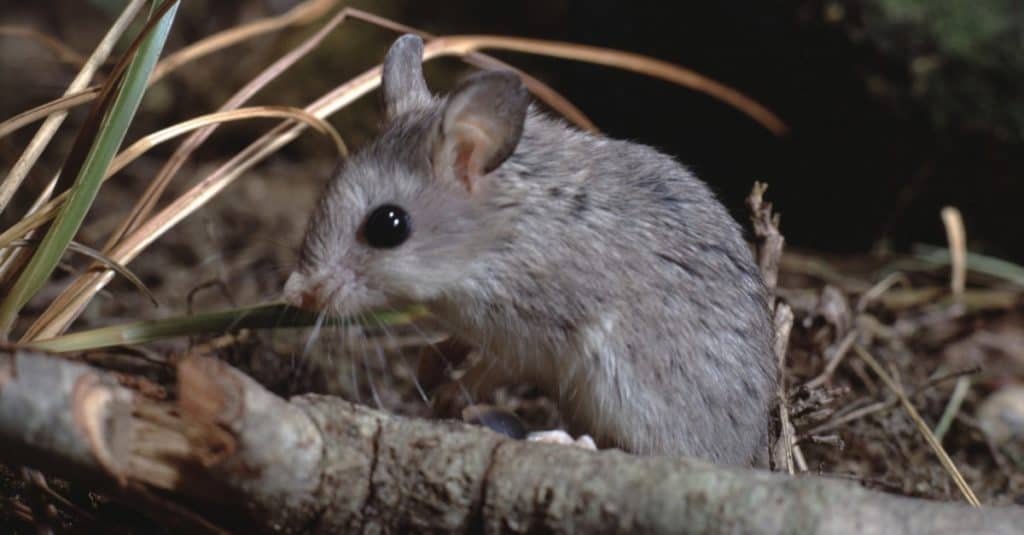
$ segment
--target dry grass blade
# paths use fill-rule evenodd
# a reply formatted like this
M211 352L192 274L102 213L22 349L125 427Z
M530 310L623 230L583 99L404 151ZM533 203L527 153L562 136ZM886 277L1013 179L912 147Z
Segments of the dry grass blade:
M203 205L235 180L240 175L301 134L305 127L301 124L292 125L285 123L276 127L226 162L132 232L107 253L109 257L126 264L165 232ZM59 295L28 329L22 338L22 342L57 336L78 316L95 293L111 280L112 273L108 271L90 271L77 279ZM379 65L334 89L304 109L321 118L328 116L371 90L379 84L381 68ZM433 51L428 47L425 58L438 56L437 47Z
M114 261L100 252L94 249L77 242L70 242L67 248L69 251L86 256L104 265L109 269L115 272L125 278L152 302L156 306L160 306L156 297L145 285L140 278L124 266ZM35 248L40 242L40 240L33 239L31 240L16 240L6 247L19 248Z
M898 397L889 401L879 401L828 420L820 425L804 432L798 438L802 440L812 436L835 430L849 423L875 413L889 409L897 405L901 402ZM981 367L973 367L955 371L935 378L930 379L923 384L916 386L907 397L911 399L925 391L951 379L958 379L981 372Z
M166 39L179 4L178 0L165 0L151 12L151 17L116 64L101 93L80 130L62 168L62 180L73 183L66 202L29 261L0 303L0 336L7 337L21 309L46 282L89 211L108 165L114 156L142 99L148 78Z
M103 248L108 251L129 232L135 229L153 210L157 201L177 172L194 151L215 131L217 125L211 125L195 132L180 145L162 167L135 204L129 214L109 237ZM274 62L246 84L234 94L221 106L219 112L235 109L247 101L269 83L275 79L321 43L326 36L342 23L346 16L343 10L334 16L315 33L289 52Z
M150 86L186 63L235 44L242 40L255 37L293 25L302 24L311 22L337 4L338 0L309 0L284 14L254 22L249 25L216 34L170 55L159 63L149 81ZM0 137L4 137L14 131L50 115L72 108L91 101L99 95L102 86L94 85L64 96L17 115L0 123ZM133 5L145 0L133 0Z
M221 111L236 108L314 48L336 27L349 17L397 31L410 31L423 34L417 30L359 10L346 8L339 11L313 35L287 54L276 61L243 87L221 106ZM131 213L105 243L104 250L109 250L130 231L135 229L153 209L157 199L186 160L211 134L214 126L196 132L179 147L159 172L134 207ZM222 47L231 45L243 36L252 37L263 31L290 23L307 20L314 11L322 10L324 5L315 2L305 4L280 17L257 22L236 30L229 30L205 39L196 46L179 53L178 58L195 58L200 56L199 51L213 52L215 43ZM584 128L594 129L592 124L581 112L548 86L530 76L525 76L526 83L551 106ZM473 58L499 65L505 65L487 56L474 53ZM170 58L165 64L174 67L182 63ZM194 48L195 52L186 52Z
M68 113L54 113L47 118L0 186L0 213L4 210L28 173L63 122ZM124 10L108 31L64 93L64 97L72 97L88 85L99 68L108 58L111 52L144 3L144 0L133 0ZM67 99L72 102L78 99Z
M854 344L853 348L858 355L882 380L886 385L899 399L904 408L919 430L967 501L973 506L977 507L981 505L975 494L941 444L921 417L903 390L868 351L858 344Z
M298 135L305 127L300 124L287 129L288 123L279 126L242 151L151 218L121 241L107 256L123 263L135 258L142 250L183 219L211 199L247 170ZM74 320L89 301L110 279L112 274L108 271L92 271L79 277L39 316L22 337L22 342L43 338L57 336Z
M453 55L463 57L476 64L509 67L493 58L479 54L478 50L493 49L513 51L587 62L619 68L659 78L709 95L738 109L778 136L784 134L789 129L778 116L754 100L734 89L690 70L670 63L634 53L570 43L500 36L451 36L436 38L432 43L436 48L432 55L425 51L425 58L442 55ZM524 79L536 95L582 128L593 129L593 124L574 106L549 87L527 74ZM235 44L237 39L260 35L251 31L242 33L231 39L223 39L220 34L196 44L196 51L182 56L174 55L175 61L158 65L156 73L161 76L183 64L183 60L191 60L223 47ZM0 137L45 115L38 108L30 113L22 114L13 119L0 124ZM378 24L385 19L357 10L345 8L342 13ZM287 25L274 24L262 26L265 32ZM388 21L392 27L414 30ZM424 32L414 31L422 35L430 36ZM210 41L218 45L202 44ZM155 75L152 82L159 78Z
M75 66L82 67L87 61L86 57L80 54L75 50L58 39L52 36L30 27L10 25L0 25L0 37L18 37L33 40L53 52L57 57L59 61L76 65Z
M316 33L291 52L266 69L224 104L221 109L225 110L235 108L321 42L323 38L348 16L398 31L409 31L429 35L414 29L362 11L347 8L340 11ZM173 174L187 158L213 131L211 127L196 132L175 152L144 194L131 216L111 237L103 250L107 250L150 211ZM527 75L525 79L535 93L552 107L583 128L593 129L592 123L563 97L549 87ZM8 121L11 130L48 114L91 100L98 93L98 89L91 89L48 104ZM56 213L56 205L52 203L0 234L0 245L11 241L42 225ZM504 64L482 54L472 54L466 59L493 65L504 66ZM223 46L231 45L233 40L219 39L218 34L203 41L217 41ZM297 17L291 22L297 22L303 18ZM188 54L193 60L198 54ZM0 125L0 133L4 132L4 125ZM262 29L273 26L263 24ZM180 60L173 65L181 66Z
M37 210L32 212L0 234L0 248L4 247L23 236L40 227L53 218L59 210L62 202L66 199L66 191L65 193L50 201L45 204Z
M277 118L290 119L307 124L316 131L328 137L332 142L338 155L344 157L348 157L348 148L341 136L334 127L322 119L300 108L281 106L254 106L227 111L223 111L200 116L168 127L141 138L115 158L107 174L107 178L119 171L150 149L162 143L198 129L211 125L258 118Z
M221 49L238 43L240 38L250 38L291 25L308 22L310 13L314 13L313 6L299 13L304 16L289 16L300 9L301 5L291 11L280 16L251 23L257 31L235 31L243 28L229 30L209 37L170 56L158 64L156 73L148 83L153 84L162 77L185 64ZM596 127L585 114L552 88L527 73L484 54L472 53L465 55L466 62L484 67L510 69L518 72L531 91L547 105L581 128L596 132ZM0 123L0 138L12 132L52 114L66 110L91 101L99 94L100 86L94 86L49 102L27 111ZM353 8L345 8L335 15L337 21L324 25L334 27L346 17L351 17L392 30L416 33L429 39L435 38L430 34ZM314 0L306 4L336 3Z
M951 259L951 290L955 298L961 298L965 289L967 270L966 232L960 211L954 207L946 206L941 211L941 217L946 231Z
M145 136L123 151L113 160L103 180L108 179L153 147L176 137L211 124L257 118L281 118L292 119L309 125L331 139L338 154L344 157L348 155L348 149L340 135L329 123L301 109L281 106L259 106L200 116ZM13 244L18 238L38 228L54 217L67 196L66 192L46 204L31 211L30 214L4 232L0 234L0 249Z
M261 20L215 34L168 57L158 66L153 79L158 79L168 72L188 62L251 38L294 25L305 24L319 18L337 4L337 0L310 0L279 16ZM596 130L595 126L579 109L549 86L537 79L494 58L481 54L473 53L465 56L468 62L484 66L513 69L520 74L530 89L537 97L574 123L587 130ZM337 22L325 25L332 27L348 17L398 32L416 33L429 40L437 37L428 33L355 8L346 7L335 15Z
M680 67L639 55L591 47L526 39L484 36L456 36L439 38L427 44L424 50L424 61L447 55L463 57L484 48L503 49L599 63L623 68L663 78L691 88L744 103L740 108L759 116L778 132L786 130L784 124L769 111L731 89ZM224 164L120 241L114 249L107 251L109 257L126 264L170 228L206 203L244 172L298 136L304 128L302 124L293 126L278 126ZM88 302L111 278L111 272L92 271L79 277L50 305L25 334L23 340L58 335L79 315ZM381 71L378 65L336 88L304 109L320 118L325 118L377 87Z
M92 101L100 94L100 86L91 86L80 91L66 95L16 115L0 123L0 138L4 137L17 130L51 115L64 112L64 111Z
M156 81L177 68L196 59L242 42L248 39L283 29L289 26L307 24L319 19L338 4L340 0L308 0L280 15L259 20L218 33L195 43L167 56L156 68L153 74L153 80Z
M581 110L552 88L538 79L515 67L484 54L472 53L462 57L465 62L482 68L497 69L505 69L514 71L520 76L531 92L540 100L571 122L583 129L594 132L598 131L596 126ZM412 33L418 35L428 42L437 39L436 35L355 8L346 8L342 11L351 17L398 33Z
M789 129L778 116L754 100L734 89L690 70L665 61L629 52L571 43L512 37L481 35L440 37L431 43L449 54L465 55L485 49L503 50L555 57L614 67L662 79L693 90L707 94L730 105L744 113L775 134L782 135Z
M8 254L12 251L18 251L15 248L3 249L3 245L0 245L0 288L9 283L9 277L28 261L26 255ZM49 198L56 185L57 179L56 177L49 181L27 212L27 216L31 216L37 212ZM24 233L26 237L31 238L31 233Z

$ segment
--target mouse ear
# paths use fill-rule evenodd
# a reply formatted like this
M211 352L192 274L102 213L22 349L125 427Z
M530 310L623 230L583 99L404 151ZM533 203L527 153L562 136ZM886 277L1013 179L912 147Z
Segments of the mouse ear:
M433 161L435 174L442 178L449 178L460 182L469 190L473 189L475 180L500 166L513 152L519 142L530 100L528 93L517 74L507 71L484 71L472 75L455 90L449 98L444 108L439 134L434 146Z
M422 72L423 41L418 35L406 34L397 39L387 53L383 63L381 84L385 109L389 119L418 107L429 104L431 97Z

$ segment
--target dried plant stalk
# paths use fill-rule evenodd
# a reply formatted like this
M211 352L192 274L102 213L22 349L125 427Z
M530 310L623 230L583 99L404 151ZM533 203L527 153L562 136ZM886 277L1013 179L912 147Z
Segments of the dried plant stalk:
M106 254L116 261L126 264L168 229L211 199L244 172L295 138L304 129L304 125L282 125L265 135L224 164L127 236ZM596 62L642 72L713 93L724 87L726 97L740 94L681 67L638 55L561 43L538 42L533 40L482 36L436 38L424 48L424 61L447 55L465 56L481 48L499 48ZM95 293L109 282L112 274L108 271L94 270L81 276L63 291L22 337L23 341L59 335L78 316ZM381 69L378 65L333 90L305 108L307 112L324 119L378 86ZM768 111L769 123L784 131L784 125ZM757 116L760 106L756 105L752 111ZM741 96L740 103L750 100Z
M67 116L67 112L58 112L48 117L0 186L0 213L6 207L26 176ZM125 8L106 34L80 71L69 85L63 96L69 97L86 87L102 64L106 61L114 47L145 2L144 0L133 0Z

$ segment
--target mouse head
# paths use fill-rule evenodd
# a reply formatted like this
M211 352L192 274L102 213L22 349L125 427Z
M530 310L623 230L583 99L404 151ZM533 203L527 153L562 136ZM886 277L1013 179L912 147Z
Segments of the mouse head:
M406 35L394 42L383 63L382 90L387 122L383 135L343 163L323 195L308 224L299 263L285 285L285 300L303 308L328 309L336 315L358 313L372 307L429 301L456 289L501 233L501 219L493 208L498 194L492 184L501 175L499 168L512 155L520 139L530 99L518 76L511 72L483 71L468 78L446 98L435 98L428 90L421 69L423 42L418 36Z

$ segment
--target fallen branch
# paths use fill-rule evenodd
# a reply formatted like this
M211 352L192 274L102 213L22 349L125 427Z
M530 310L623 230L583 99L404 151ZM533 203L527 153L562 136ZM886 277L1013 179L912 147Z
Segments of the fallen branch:
M153 400L119 385L112 375L84 365L36 353L21 351L0 356L0 462L28 464L75 478L163 491L202 508L210 520L233 527L290 533L307 532L407 531L667 533L681 530L755 533L806 532L958 532L1015 533L1024 520L1022 508L982 508L899 497L867 490L847 482L718 467L687 459L634 457L617 451L590 452L579 448L516 441L463 423L416 420L394 416L325 396L305 395L287 401L277 397L243 374L214 359L188 356L179 365L178 404Z

